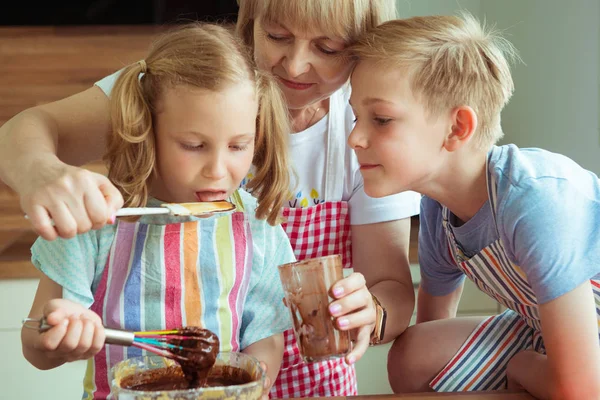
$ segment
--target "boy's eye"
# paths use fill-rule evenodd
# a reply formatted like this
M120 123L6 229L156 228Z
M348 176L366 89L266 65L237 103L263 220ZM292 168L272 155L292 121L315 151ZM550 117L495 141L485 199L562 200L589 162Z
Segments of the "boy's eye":
M376 117L372 119L376 122L376 124L383 126L383 125L387 125L393 119L389 118L386 118Z

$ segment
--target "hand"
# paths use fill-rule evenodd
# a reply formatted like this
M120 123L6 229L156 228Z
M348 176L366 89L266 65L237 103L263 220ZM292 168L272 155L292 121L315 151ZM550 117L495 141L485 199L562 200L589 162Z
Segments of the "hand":
M78 234L103 227L123 204L123 199L117 188L103 175L89 171L85 169L61 163L57 166L43 168L25 188L18 190L22 210L27 214L33 226L35 232L47 240L54 240L58 236L65 238L70 238Z
M104 328L100 318L96 313L80 305L65 299L53 299L47 303L44 309L44 315L48 324L54 326L46 332L40 334L34 344L35 349L45 352L48 358L56 358L66 361L89 359L99 352L104 344L105 338Z
M353 364L361 358L369 347L370 337L375 325L376 319L376 311L371 294L366 286L366 282L364 276L360 273L355 273L335 283L331 289L331 294L336 300L329 305L329 310L332 316L336 318L337 327L341 330L354 330L353 333L356 339L353 349L345 358L348 364Z
M265 373L265 380L263 386L263 393L261 397L261 400L269 400L269 395L271 387L271 384L270 379L267 374L267 370L268 368L266 363L262 361L260 361L260 366L264 369Z

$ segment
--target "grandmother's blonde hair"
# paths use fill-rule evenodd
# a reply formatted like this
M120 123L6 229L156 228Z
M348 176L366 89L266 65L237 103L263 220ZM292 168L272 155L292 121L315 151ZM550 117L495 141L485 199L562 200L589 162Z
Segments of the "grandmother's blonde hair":
M253 46L253 28L254 20L259 17L267 21L279 23L291 22L298 30L307 31L317 29L329 35L339 37L352 44L367 30L389 20L396 18L395 0L238 0L239 9L236 27L236 32L248 46Z
M210 23L191 23L179 26L162 35L154 42L148 55L144 61L131 64L122 70L111 93L112 131L104 159L108 166L108 176L123 194L126 206L135 207L146 204L156 162L153 117L158 99L165 88L184 85L218 92L232 85L247 82L255 87L259 107L253 164L256 168L255 175L249 186L258 200L257 218L266 219L272 225L278 223L280 210L287 198L289 182L287 139L290 128L286 105L276 82L270 74L258 71L248 49L232 30Z
M500 123L500 113L512 95L514 88L509 62L520 59L514 46L495 29L479 23L471 14L464 12L459 16L425 16L387 22L373 29L348 50L360 60L370 60L383 67L400 68L408 73L414 95L422 101L431 117L445 111L463 105L472 106L478 117L478 128L474 138L478 147L485 148L497 142L503 135Z

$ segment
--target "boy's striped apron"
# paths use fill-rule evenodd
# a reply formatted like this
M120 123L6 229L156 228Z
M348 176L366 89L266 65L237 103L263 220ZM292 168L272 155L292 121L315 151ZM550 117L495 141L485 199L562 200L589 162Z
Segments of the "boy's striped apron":
M443 224L446 234L450 253L456 264L477 287L509 309L501 314L487 318L476 328L446 367L430 382L430 387L437 391L466 391L502 389L506 387L506 367L510 359L519 352L528 349L545 354L538 307L536 297L523 271L509 260L500 238L471 258L467 258L460 248L449 225L449 209L443 208ZM488 170L488 195L492 211L495 219L497 201L495 180ZM591 280L598 315L600 315L600 281Z
M200 326L215 332L220 340L220 351L238 351L240 342L239 333L242 320L242 312L250 278L252 255L252 243L249 224L243 212L236 212L229 215L182 223L170 223L165 225L119 222L107 262L94 296L93 311L100 315L106 327L138 331L176 328L183 326ZM105 399L110 392L109 371L111 366L123 359L146 354L138 348L107 345L89 362L84 381L84 398Z
M327 201L314 207L300 208L282 208L285 221L282 225L290 240L291 245L298 260L336 254L341 254L344 267L351 267L350 217L348 203L344 201ZM282 367L270 394L272 398L344 396L357 394L357 385L354 365L348 367L343 358L313 363L303 363L292 329L284 332L285 348ZM325 199L342 199L343 196L345 135L343 124L335 123L344 119L344 104L340 95L330 97L325 183Z

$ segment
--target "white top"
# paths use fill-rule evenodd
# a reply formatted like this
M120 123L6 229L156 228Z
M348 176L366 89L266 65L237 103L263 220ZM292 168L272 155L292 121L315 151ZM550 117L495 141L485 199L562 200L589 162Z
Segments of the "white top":
M296 208L313 206L324 201L345 201L349 203L351 225L357 225L382 222L402 219L419 214L421 196L414 192L406 192L382 198L371 198L364 193L363 182L355 152L347 145L347 140L354 126L355 117L349 104L350 86L346 85L331 96L329 113L314 125L303 131L289 135L289 141L291 162L298 178L297 182L292 175L292 197L286 206ZM95 83L108 97L120 72L117 72ZM243 185L248 181L244 180Z

